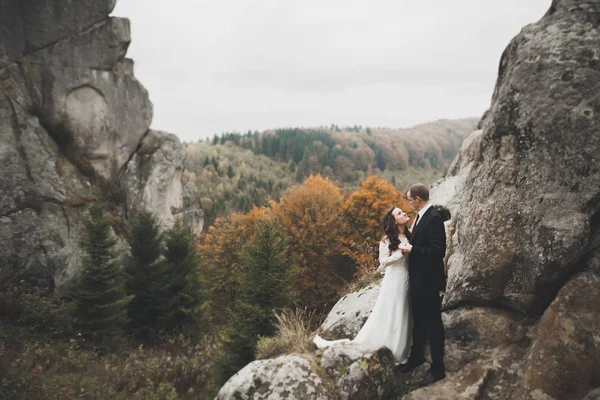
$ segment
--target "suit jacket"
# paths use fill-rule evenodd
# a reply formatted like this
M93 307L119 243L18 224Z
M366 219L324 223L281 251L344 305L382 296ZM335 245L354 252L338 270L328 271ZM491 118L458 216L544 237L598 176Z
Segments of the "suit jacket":
M445 290L446 282L443 259L446 251L446 236L443 220L439 213L434 207L430 207L421 218L411 235L410 243L413 247L409 257L409 277L410 289L412 293L425 294L436 294L440 291Z

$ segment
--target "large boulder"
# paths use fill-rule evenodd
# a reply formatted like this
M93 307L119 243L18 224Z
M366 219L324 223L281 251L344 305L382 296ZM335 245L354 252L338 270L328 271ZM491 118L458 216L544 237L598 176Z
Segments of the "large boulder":
M305 358L292 354L268 360L258 360L249 364L230 378L220 390L215 400L246 399L258 400L265 399L324 400L329 399L323 381L312 368L310 362Z
M570 280L560 291L539 322L536 335L527 360L528 365L521 382L513 397L515 400L535 398L554 399L581 399L600 382L600 277L591 272L585 272Z
M533 325L533 321L514 312L503 310L480 307L464 307L444 312L442 316L446 334L446 369L451 372L460 370L464 366L481 358L486 353L498 348L515 345L521 349L520 354L527 349L530 343L530 336Z
M322 335L327 338L332 339L348 338L353 339L358 333L371 313L380 291L380 283L372 283L342 297L334 306L319 329Z
M335 381L338 395L341 400L382 399L392 398L395 388L395 375L393 353L387 348L372 348L350 343L332 345L323 353L320 363L331 379Z
M490 110L484 121L479 149L462 187L453 201L461 205L456 211L456 245L448 263L449 270L448 289L445 305L452 308L464 303L500 305L531 314L541 314L566 279L591 249L588 245L592 228L592 220L600 208L600 157L600 138L596 132L600 120L600 97L596 96L600 88L600 59L596 50L600 45L600 32L596 29L600 11L600 1L553 1L550 11L538 22L527 26L511 42L502 56L498 78Z

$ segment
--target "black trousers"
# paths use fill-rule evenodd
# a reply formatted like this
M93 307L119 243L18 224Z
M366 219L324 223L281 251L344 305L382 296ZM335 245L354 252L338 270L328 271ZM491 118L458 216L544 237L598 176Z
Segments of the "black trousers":
M428 337L432 359L431 370L433 374L441 374L445 373L445 368L443 360L444 356L445 334L441 314L441 306L442 298L437 291L434 293L411 293L410 296L413 321L413 343L410 356L410 359L417 361L424 360L424 347Z

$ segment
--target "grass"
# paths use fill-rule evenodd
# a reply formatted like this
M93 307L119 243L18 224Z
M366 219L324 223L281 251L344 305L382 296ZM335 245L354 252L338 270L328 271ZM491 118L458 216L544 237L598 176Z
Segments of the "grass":
M314 311L309 311L305 308L300 308L290 311L284 311L276 315L276 334L272 337L261 337L257 343L256 358L259 359L274 358L280 355L293 353L300 354L311 354L316 348L312 341L315 334L315 327L320 324L322 317L317 318Z

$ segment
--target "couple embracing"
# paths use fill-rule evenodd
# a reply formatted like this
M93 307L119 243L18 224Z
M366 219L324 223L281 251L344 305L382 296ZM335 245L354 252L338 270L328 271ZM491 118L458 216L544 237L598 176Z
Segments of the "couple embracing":
M429 190L424 184L413 184L407 192L407 200L418 213L410 230L408 226L409 218L404 210L397 207L390 208L383 217L384 234L379 247L379 272L385 274L382 280L380 292L370 316L352 342L377 347L387 347L392 351L398 369L403 372L411 371L425 362L424 351L426 340L429 339L430 350L432 361L430 368L418 385L424 386L445 378L444 353L445 334L441 316L441 297L440 292L444 290L446 282L443 260L446 249L446 238L443 218L429 202ZM317 336L315 342L319 348L349 340L327 341Z

